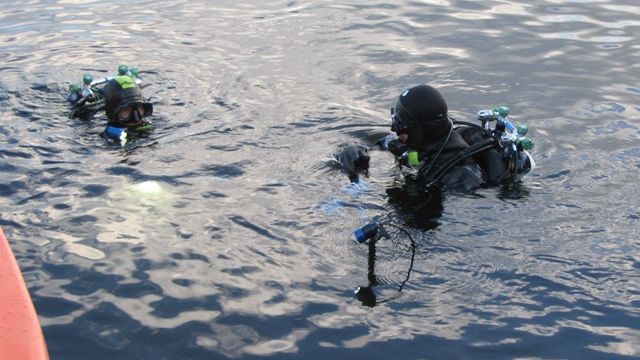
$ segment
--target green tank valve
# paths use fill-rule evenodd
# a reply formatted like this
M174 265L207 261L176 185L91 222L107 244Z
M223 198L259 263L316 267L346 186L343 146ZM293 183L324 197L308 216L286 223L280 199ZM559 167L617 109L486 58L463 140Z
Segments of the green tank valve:
M497 114L503 117L507 117L509 114L509 108L506 106L498 106L493 109L494 114Z
M534 144L532 140L525 138L520 140L520 144L524 150L531 150L534 146Z
M131 67L129 70L132 76L134 77L138 77L139 71L139 69L134 67Z
M118 68L118 74L122 76L126 75L127 74L129 70L127 66L123 64L120 64Z
M71 84L69 87L69 92L72 93L79 93L81 89L79 85L75 84Z
M87 73L83 75L83 80L82 80L85 85L90 85L93 80L93 76L92 75Z
M523 137L528 133L528 126L524 124L516 124L516 127L518 136Z
M409 165L414 166L418 166L420 165L419 156L417 151L409 151L407 154L407 160Z

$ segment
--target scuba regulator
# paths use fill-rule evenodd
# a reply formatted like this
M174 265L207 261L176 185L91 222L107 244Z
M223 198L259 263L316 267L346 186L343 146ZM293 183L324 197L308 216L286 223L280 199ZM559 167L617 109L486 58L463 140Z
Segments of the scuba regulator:
M524 136L528 133L528 126L523 124L518 124L515 126L508 120L509 110L508 106L499 106L489 110L480 110L477 114L478 120L482 122L482 127L485 131L486 134L495 138L500 141L503 147L509 144L514 144L522 150L529 150L533 148L533 142ZM492 130L489 125L491 121L496 121L496 127Z

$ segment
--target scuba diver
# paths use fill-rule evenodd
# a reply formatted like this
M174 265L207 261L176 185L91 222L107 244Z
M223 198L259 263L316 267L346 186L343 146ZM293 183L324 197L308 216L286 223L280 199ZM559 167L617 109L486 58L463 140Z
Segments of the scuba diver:
M123 132L126 138L127 132L141 133L147 131L151 128L151 123L143 119L153 114L153 105L145 100L132 77L127 75L119 75L107 82L102 91L104 97L106 114L108 119L107 128L104 132L112 138L112 134L117 134L118 138L122 139Z
M438 222L443 210L443 192L470 193L481 187L515 183L520 176L528 173L535 168L535 162L527 150L532 148L533 143L525 137L528 129L525 125L514 126L508 119L509 109L504 106L478 112L479 124L453 120L448 113L448 107L442 95L433 87L426 85L418 85L403 91L391 110L391 133L378 142L378 146L394 154L405 175L404 181L387 189L388 200L397 210L404 224L424 230L431 230L438 227ZM393 219L399 218L395 216L383 221L375 219L355 231L354 236L359 243L369 244L368 269L367 274L368 284L357 288L355 295L365 306L374 306L382 302L377 297L374 288L381 285L375 271L377 247L384 246L399 250L406 248L409 242L414 253L415 244L406 230ZM367 173L369 154L359 146L351 145L340 152L336 157L351 178L359 172ZM409 278L413 263L413 253L409 262L407 275L396 291L399 295ZM388 229L401 229L390 236ZM391 240L405 245L388 245ZM409 238L410 242L398 240Z
M448 116L448 107L442 95L433 87L426 85L418 85L402 92L391 112L391 133L380 142L381 147L393 153L401 165L412 167L417 170L417 178L427 186L439 183L452 192L469 193L483 186L493 186L510 180L515 181L519 175L528 173L536 166L528 151L533 145L525 136L527 128L523 126L515 127L508 119L508 108L502 106L492 110L481 110L478 115L481 125L454 120ZM490 122L496 120L495 129L489 127Z
M129 68L125 65L120 65L116 76L94 80L90 74L85 74L83 78L83 87L72 85L67 100L72 104L73 116L88 118L104 108L108 120L104 135L124 145L127 140L128 136L138 136L148 131L152 128L151 122L145 119L153 114L153 104L149 102L142 96L139 85L138 71L134 68Z

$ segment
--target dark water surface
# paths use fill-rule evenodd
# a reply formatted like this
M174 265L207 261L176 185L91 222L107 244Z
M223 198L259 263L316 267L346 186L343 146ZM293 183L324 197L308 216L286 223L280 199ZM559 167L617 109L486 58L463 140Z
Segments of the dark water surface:
M637 359L640 355L640 212L638 176L640 165L640 6L636 0L456 1L172 1L9 0L0 9L0 224L8 235L36 305L52 359L220 359L224 358L335 359ZM373 150L371 171L359 186L351 186L346 175L326 164L338 145L348 142L368 142L388 129L388 109L403 88L426 82L440 89L457 118L473 121L475 111L503 103L510 106L514 119L530 124L538 168L515 189L482 189L473 196L444 195L440 212L422 206L403 184L390 154ZM141 67L145 93L155 103L155 131L148 137L121 148L103 141L104 114L88 122L70 118L64 99L69 84L79 82L83 74L111 75L120 63ZM367 284L367 246L355 243L350 232L375 216L392 215L415 239L415 251L401 241L379 244L376 268L380 285L373 289L380 303L370 308L354 297L353 289ZM161 186L161 194L143 194L140 183ZM410 280L397 292L412 263Z

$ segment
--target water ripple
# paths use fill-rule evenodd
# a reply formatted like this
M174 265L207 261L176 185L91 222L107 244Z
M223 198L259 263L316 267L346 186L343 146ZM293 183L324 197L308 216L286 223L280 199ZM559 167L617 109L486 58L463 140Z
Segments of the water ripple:
M123 3L67 0L12 2L0 16L0 223L9 237L38 310L52 358L137 359L196 359L248 357L303 358L632 358L638 357L639 242L633 237L640 217L636 199L638 165L638 84L634 82L639 7L633 2L577 1L524 2L439 0L407 3L378 2L332 3L197 1ZM439 86L456 118L473 121L476 111L499 104L510 105L515 120L529 123L540 168L516 186L481 190L469 197L443 195L437 202L406 185L390 154L372 148L370 171L356 183L326 162L340 144L357 142L371 145L388 131L388 110L402 89L422 82ZM121 62L142 68L143 93L153 101L155 130L147 137L122 148L99 137L107 118L102 113L87 121L71 118L64 99L70 83L78 83L85 71L101 77L112 74ZM374 271L370 271L369 247L352 239L352 230L376 218L391 219L414 236L415 249L400 241L379 243ZM371 309L353 295L353 289L370 285L377 300ZM156 191L141 191L141 184L151 185Z

